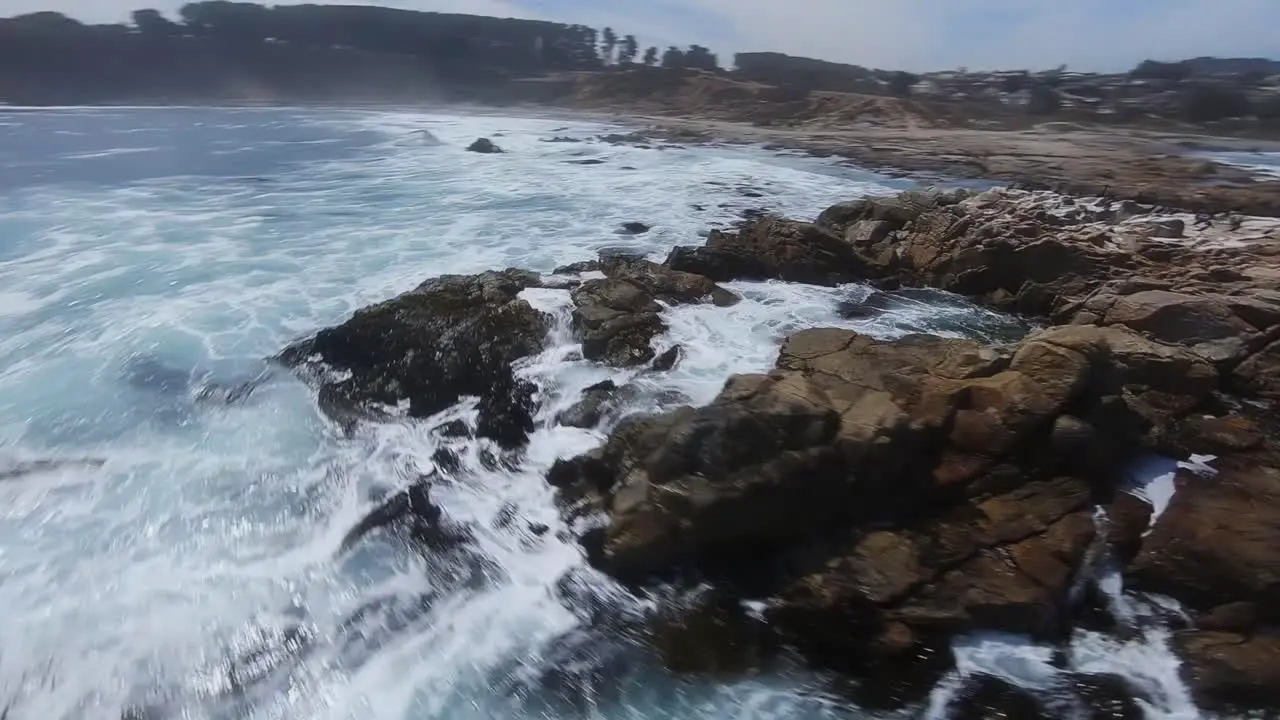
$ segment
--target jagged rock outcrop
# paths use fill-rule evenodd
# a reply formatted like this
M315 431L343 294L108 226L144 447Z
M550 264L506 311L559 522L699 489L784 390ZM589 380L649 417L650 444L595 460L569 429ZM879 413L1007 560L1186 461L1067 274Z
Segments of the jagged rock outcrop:
M680 246L673 249L665 264L674 269L703 275L716 281L776 279L822 285L832 285L859 280L866 276L861 259L838 236L815 224L795 222L774 217L766 217L747 223L737 234L713 230L703 247Z
M515 269L469 276L445 276L429 280L413 290L391 300L358 311L343 324L323 331L286 349L279 358L290 366L325 367L349 373L342 380L318 371L321 395L330 405L366 408L372 403L393 405L407 400L409 415L422 418L446 409L464 396L480 396L479 434L512 448L522 443L532 425L532 385L512 375L512 362L542 351L551 319L517 296L523 289L540 284L536 274Z
M642 259L613 255L603 257L596 266L605 274L605 278L588 280L573 290L571 296L574 303L573 325L582 341L584 357L620 367L641 365L654 359L653 339L667 328L660 316L663 307L659 301L670 304L693 303L707 301L723 307L738 302L737 296L719 286L707 277L674 269Z
M623 421L601 449L555 465L549 477L573 512L604 511L609 521L591 555L604 569L631 582L686 566L731 575L747 556L754 581L785 565L771 589L780 599L768 616L793 644L826 661L855 657L874 662L910 662L923 648L966 628L992 628L1050 636L1063 631L1067 589L1095 554L1094 505L1112 493L1119 460L1206 401L1218 378L1211 364L1186 349L1156 343L1124 328L1070 326L1045 330L1012 347L987 347L973 341L914 336L887 343L846 330L824 329L799 332L785 342L774 372L733 377L711 405Z

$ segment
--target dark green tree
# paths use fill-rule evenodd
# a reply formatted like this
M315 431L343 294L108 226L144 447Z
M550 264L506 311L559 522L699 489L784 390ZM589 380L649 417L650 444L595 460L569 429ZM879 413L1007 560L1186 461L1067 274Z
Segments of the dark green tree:
M647 48L643 57L643 64L647 66L653 66L657 64L659 59L659 52L657 47L652 46Z
M614 63L614 53L618 43L618 39L614 31L611 27L605 27L602 32L601 49L602 47L604 63L609 65Z
M904 71L898 71L894 73L889 82L889 90L891 94L897 97L909 97L911 93L911 89L919 80L918 76Z
M180 32L179 26L166 18L156 9L143 9L132 12L132 20L135 28L143 34L165 36L177 34Z
M1030 86L1027 108L1028 113L1039 115L1049 115L1058 111L1061 106L1061 98L1055 89L1044 83L1038 83Z
M663 53L661 67L669 69L679 69L685 67L685 53L676 46L671 46Z
M711 53L708 48L696 44L690 46L684 54L683 63L684 67L713 71L718 69L718 60L715 54Z
M625 64L630 64L634 63L638 53L638 43L634 35L627 35L622 39L619 54L619 62Z
M1243 90L1237 87L1204 83L1193 85L1183 92L1181 99L1182 115L1191 122L1208 122L1230 118L1246 117L1253 114L1253 105L1248 96Z

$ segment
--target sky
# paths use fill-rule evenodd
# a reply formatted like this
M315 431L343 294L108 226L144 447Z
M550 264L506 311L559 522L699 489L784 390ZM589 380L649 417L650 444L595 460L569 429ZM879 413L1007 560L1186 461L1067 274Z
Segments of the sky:
M1092 71L1124 70L1147 58L1171 60L1202 55L1280 57L1280 0L342 0L342 4L373 4L414 9L543 19L613 28L621 34L634 33L644 45L702 44L719 53L726 65L734 52L768 50L882 68L911 70L1048 68L1066 64L1072 69ZM0 17L39 10L57 10L84 21L111 22L125 20L134 8L150 6L174 16L184 0L0 0ZM288 0L261 0L268 5Z

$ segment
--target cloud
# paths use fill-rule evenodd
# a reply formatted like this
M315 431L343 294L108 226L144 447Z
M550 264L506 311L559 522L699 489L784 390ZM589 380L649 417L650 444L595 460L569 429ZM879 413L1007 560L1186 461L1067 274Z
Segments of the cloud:
M341 0L346 3L377 4L437 11L540 18L614 28L621 34L635 33L643 44L704 44L727 58L737 51L770 50L877 67L922 70L954 68L1045 68L1065 63L1079 69L1124 69L1146 58L1177 59L1197 55L1270 56L1280 51L1274 36L1280 24L1280 0L905 0ZM123 20L145 0L0 0L6 15L50 8L96 22ZM151 5L172 14L183 0L154 0Z
M1280 24L1280 2L1265 0L1082 0L1051 2L1044 0L805 0L801 3L778 0L688 0L730 22L737 48L769 49L879 67L923 70L959 67L1052 67L1064 62L1081 69L1126 68L1147 57L1175 59L1204 54L1231 55L1273 55L1280 50L1274 31Z

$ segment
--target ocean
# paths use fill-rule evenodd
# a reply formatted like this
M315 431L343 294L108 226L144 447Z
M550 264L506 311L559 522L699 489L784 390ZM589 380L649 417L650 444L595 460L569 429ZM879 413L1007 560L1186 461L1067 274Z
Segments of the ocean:
M266 361L292 341L437 275L517 266L544 272L615 247L658 257L758 208L807 219L836 201L915 185L831 161L740 146L617 145L593 139L623 129L592 121L421 111L260 108L9 108L0 114L0 469L0 478L0 716L7 720L75 718L624 718L637 720L869 718L831 679L794 665L714 679L674 675L643 648L621 646L593 632L566 586L579 587L614 614L642 612L660 599L632 595L590 569L561 519L543 475L553 461L600 445L604 432L556 426L553 418L592 383L635 375L582 361L567 327L568 293L557 290L527 291L530 302L560 318L548 350L519 369L538 385L544 402L526 458L517 466L494 465L472 441L440 439L430 428L475 410L467 401L430 420L368 423L346 433L320 413L312 387ZM686 348L678 369L651 381L705 404L731 374L768 369L785 334L808 326L843 325L888 338L919 331L979 336L1003 320L960 301L929 302L876 319L843 320L836 307L870 289L739 282L728 286L746 299L730 310L695 304L666 310L670 331L657 342ZM474 537L466 576L378 537L342 554L342 538L380 499L431 470L445 444L459 456L463 471L433 488L433 499ZM1161 701L1147 709L1156 717L1195 716L1160 637L1119 640L1089 636L1080 661L1128 675ZM982 669L1037 688L1055 673L1043 649L995 636L957 645L961 673ZM950 685L914 711L945 718ZM489 137L508 152L488 156L464 150L477 137ZM653 226L641 236L619 232L627 221ZM232 403L222 388L253 388Z

